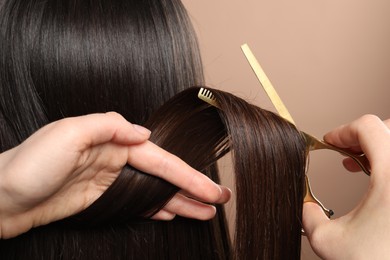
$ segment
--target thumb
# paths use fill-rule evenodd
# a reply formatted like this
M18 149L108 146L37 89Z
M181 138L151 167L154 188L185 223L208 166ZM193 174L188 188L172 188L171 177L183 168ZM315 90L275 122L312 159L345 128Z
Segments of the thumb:
M111 140L120 144L129 145L134 144L141 143L149 139L151 132L150 130L142 126L128 122L123 116L115 112L110 112L103 114L106 120L101 120L102 126L101 132L106 131L105 133L110 134L110 130L112 135Z
M329 232L329 226L331 223L331 221L326 215L320 206L315 203L310 202L306 202L303 206L303 211L302 220L303 228L312 248L314 252L321 257L328 255L327 248L323 248L330 244L329 243L330 236Z
M142 143L149 139L151 131L137 124L132 124L119 114L114 112L109 112L102 114L92 114L73 118L72 117L67 125L72 125L71 129L77 129L74 131L70 131L71 133L76 132L78 137L87 147L102 144L108 142L113 142L118 144L127 145Z
M306 202L303 206L303 211L302 220L303 228L305 232L309 239L311 238L315 230L325 225L331 221L329 219L323 211L321 207L315 203L310 202Z

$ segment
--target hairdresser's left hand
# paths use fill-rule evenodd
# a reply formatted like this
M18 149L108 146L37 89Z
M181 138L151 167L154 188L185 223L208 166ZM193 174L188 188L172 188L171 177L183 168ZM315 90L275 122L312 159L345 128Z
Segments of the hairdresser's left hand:
M230 193L227 189L216 184L199 172L193 169L177 157L165 151L148 140L150 132L146 129L128 122L117 113L105 113L64 119L50 124L39 130L18 146L0 154L0 238L9 238L25 232L34 227L46 224L69 216L79 212L87 207L100 196L117 177L123 166L127 163L146 172L160 177L176 185L189 195L177 194L165 208L153 218L171 220L176 214L197 219L209 219L215 215L215 208L207 203L223 203L229 199Z
M329 220L318 205L313 203L305 203L303 210L303 227L313 249L322 259L390 259L390 134L390 120L383 121L372 115L366 115L351 123L340 127L332 131L325 136L326 141L337 146L364 152L370 162L371 172L369 187L365 195L357 206L351 212L337 219ZM357 165L348 157L344 162L345 167L351 171L358 171Z

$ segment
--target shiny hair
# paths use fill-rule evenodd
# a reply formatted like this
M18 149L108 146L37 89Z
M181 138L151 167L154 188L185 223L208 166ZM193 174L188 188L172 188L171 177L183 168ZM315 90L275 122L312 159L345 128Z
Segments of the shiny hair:
M217 217L209 221L198 221L178 217L170 222L153 221L144 218L152 215L164 206L179 189L160 179L127 166L116 180L101 197L88 208L80 213L65 220L32 230L16 238L0 242L0 255L13 254L26 256L37 255L46 259L53 257L63 259L154 259L158 258L173 259L300 259L301 223L305 167L305 143L299 132L293 125L271 112L253 106L241 99L225 92L213 90L220 104L220 110L205 103L197 98L198 88L191 88L178 94L159 109L146 124L152 131L151 140L165 149L179 156L193 167L203 172L214 180L219 180L213 169L216 161L230 150L233 157L237 199L235 241L231 247L222 208L218 208Z
M212 90L219 101L221 110L211 106L195 97L199 89L188 87L203 84L203 78L196 40L184 8L178 0L94 0L7 0L2 10L0 26L0 119L1 133L0 146L1 152L17 145L43 125L64 117L115 110L125 116L129 121L144 125L152 130L151 140L219 183L216 161L231 150L233 157L237 197L235 240L231 245L223 207L217 205L217 216L208 222L177 217L172 221L155 221L148 219L166 204L178 190L176 186L127 165L106 192L88 208L72 217L34 229L13 239L0 240L0 257L7 259L245 259L300 259L301 220L304 184L305 144L298 130L292 125L273 113L254 106L226 92Z
M180 0L99 0L93 1L79 0L7 0L1 11L0 38L0 106L1 146L8 148L15 146L36 130L49 122L65 117L97 112L116 111L133 123L143 124L154 111L176 93L189 87L203 83L202 67L196 37L186 12Z

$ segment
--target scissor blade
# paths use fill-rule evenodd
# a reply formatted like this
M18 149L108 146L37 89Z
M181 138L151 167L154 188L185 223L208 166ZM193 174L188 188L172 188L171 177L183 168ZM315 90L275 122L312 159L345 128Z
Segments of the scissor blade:
M284 104L274 88L257 60L247 44L243 44L241 48L245 55L249 63L268 96L278 112L280 116L289 121L295 125L295 123L292 117Z

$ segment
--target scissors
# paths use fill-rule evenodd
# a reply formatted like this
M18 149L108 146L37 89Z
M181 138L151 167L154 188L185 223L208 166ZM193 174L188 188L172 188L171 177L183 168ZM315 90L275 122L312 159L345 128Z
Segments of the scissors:
M249 63L267 94L273 104L281 117L290 122L296 126L295 122L284 104L274 88L252 52L247 44L243 44L241 48L245 55ZM341 153L353 159L367 175L371 175L370 169L369 162L364 153L358 154L353 153L347 149L340 148L327 143L314 137L311 135L301 131L302 136L305 138L306 144L306 155L308 156L309 152L314 150L323 149L328 149L336 151ZM309 178L306 173L305 177L306 191L304 199L304 202L313 202L319 205L327 216L330 218L334 213L332 210L325 208L323 204L315 197L311 189Z

